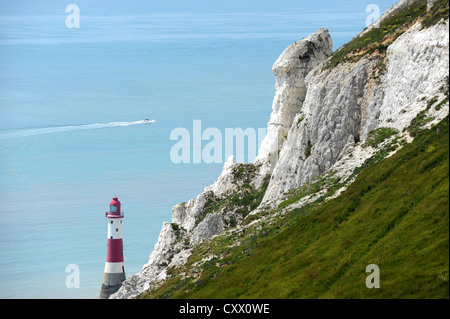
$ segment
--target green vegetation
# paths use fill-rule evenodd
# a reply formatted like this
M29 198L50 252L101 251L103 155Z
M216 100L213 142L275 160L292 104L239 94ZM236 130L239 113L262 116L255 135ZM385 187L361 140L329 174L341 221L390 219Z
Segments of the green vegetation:
M449 102L449 76L447 76L444 84L440 89L442 93L446 96L442 101L435 106L435 110L439 111L445 104Z
M365 161L360 167L355 168L352 176L355 177L362 171L368 167L377 163L378 163L387 157L390 153L394 151L401 146L403 146L407 144L406 140L403 137L401 140L400 136L397 136L391 141L385 145L381 148L377 150L375 154L370 158Z
M230 203L232 205L239 205L244 206L237 211L242 217L246 217L250 212L258 207L262 200L264 196L268 186L269 182L267 180L259 190L251 188L252 191L241 197L239 196L235 196L231 198Z
M312 149L312 145L310 141L308 141L307 147L305 151L305 159L309 157L311 154Z
M239 231L235 231L201 244L195 250L185 267L157 289L143 293L140 298L449 298L449 124L448 117L432 128L419 133L413 143L406 145L394 155L365 167L345 192L335 199L317 202L291 211L282 216L275 215L271 222L265 220ZM368 264L377 264L380 268L380 289L368 289L365 285L366 274L365 269Z
M438 23L443 19L445 20L449 19L449 0L438 0L428 13L426 9L427 7L426 0L421 0L398 12L381 23L379 28L374 28L361 37L356 37L333 53L326 65L327 68L331 68L345 61L356 62L365 56L377 52L383 57L387 49L402 33L406 31L407 27L417 19L423 17L422 22L422 27L427 28ZM381 58L378 67L383 71L385 68L384 62Z
M433 120L433 118L428 116L427 115L428 112L431 107L431 106L435 104L437 100L437 96L428 101L426 109L418 113L416 117L412 120L409 126L404 128L404 132L405 130L409 132L410 136L414 137L418 135L423 129L423 126L427 124L429 122Z
M373 53L377 51L381 54L385 54L388 46L392 43L407 29L405 27L422 15L426 14L426 0L421 0L404 9L393 15L381 23L379 28L373 28L361 37L356 37L336 51L332 55L329 59L326 65L327 68L332 68L344 61L356 62L365 56Z
M306 196L316 193L323 189L327 189L327 196L334 195L335 191L344 186L340 181L340 177L334 177L326 175L324 176L320 175L312 181L302 186L302 187L290 190L289 194L289 198L279 204L278 208L283 209L287 207L292 204L297 202Z
M386 127L381 127L377 129L370 132L369 133L365 143L364 142L364 146L369 146L376 147L387 139L391 137L393 135L398 133L397 129Z
M235 180L245 180L244 183L249 183L255 174L257 168L254 164L248 163L250 164L246 164L240 163L232 169L233 176Z
M435 106L435 110L439 111L442 107L443 106L447 103L449 102L449 98L447 96L445 99L440 102L440 103Z
M244 218L253 210L257 208L261 202L263 198L269 183L269 177L266 178L261 188L257 189L251 185L251 183L255 176L257 168L254 164L242 164L241 163L232 168L233 182L237 187L236 191L230 192L221 197L217 197L211 192L207 199L202 215L197 218L196 225L205 219L208 214L216 212L222 212L226 211L229 213L233 212L238 213L237 217ZM235 227L237 223L236 217L231 217L228 221L230 227Z
M443 19L445 19L443 20L449 19L449 1L447 0L437 0L431 9L425 16L422 22L422 25L424 28L429 27L439 22Z

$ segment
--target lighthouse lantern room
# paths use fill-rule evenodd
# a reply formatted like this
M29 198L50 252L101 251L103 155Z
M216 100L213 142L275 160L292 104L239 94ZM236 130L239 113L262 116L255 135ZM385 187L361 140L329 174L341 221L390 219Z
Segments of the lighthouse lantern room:
M124 261L123 254L122 227L122 222L124 215L121 209L121 203L115 195L110 203L110 210L104 214L108 220L108 226L107 249L106 260L103 280L100 294L100 298L109 298L110 295L114 293L120 288L122 283L125 279Z

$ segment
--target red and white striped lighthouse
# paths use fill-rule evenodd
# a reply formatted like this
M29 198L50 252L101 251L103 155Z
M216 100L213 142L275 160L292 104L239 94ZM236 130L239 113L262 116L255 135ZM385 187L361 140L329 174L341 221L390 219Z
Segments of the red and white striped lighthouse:
M125 276L123 252L122 229L122 221L124 216L121 210L121 204L116 196L112 198L109 211L105 213L108 220L108 228L107 251L105 267L103 280L100 294L100 298L109 298L109 296L117 291L121 286L122 282L126 279Z

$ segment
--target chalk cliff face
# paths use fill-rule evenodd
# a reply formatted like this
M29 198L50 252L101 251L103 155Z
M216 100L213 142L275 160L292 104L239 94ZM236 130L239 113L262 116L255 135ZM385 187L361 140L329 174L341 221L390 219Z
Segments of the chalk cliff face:
M355 61L345 61L331 67L327 64L332 51L332 41L327 29L322 29L287 48L275 63L273 69L276 79L273 109L268 125L267 135L263 141L254 164L235 164L233 157L229 159L217 181L196 198L174 206L171 223L165 222L156 245L147 263L139 273L127 279L119 291L111 298L131 298L156 285L166 278L171 269L185 264L196 245L232 227L238 227L244 219L264 209L275 207L289 195L289 191L296 189L320 175L331 172L343 180L350 180L355 168L359 167L377 151L377 147L368 146L367 140L377 129L387 128L396 133L397 138L412 139L407 128L418 115L428 119L422 123L429 127L448 115L449 20L424 28L418 19L388 45L385 53L373 52ZM386 19L398 9L410 5L411 1L403 0L394 6L380 19ZM248 211L244 211L243 206L250 207Z
M427 105L423 97L437 97L441 100L445 98L440 90L448 75L448 25L440 24L423 30L420 24L415 24L387 48L386 62L374 56L367 56L355 63L343 63L332 69L317 68L308 74L305 80L307 84L307 91L304 101L294 116L291 126L281 149L264 201L276 201L282 194L290 189L298 187L316 176L329 170L344 156L349 149L355 149L360 153L364 152L361 141L365 140L369 132L381 127L391 127L401 132ZM441 109L435 114L437 110L431 109L429 115L439 120L446 111ZM385 75L379 75L379 63L385 63ZM360 160L365 161L372 153L366 152Z
M280 151L296 116L300 111L305 100L307 90L306 77L309 72L327 59L332 52L332 40L327 29L319 29L318 31L304 39L289 46L280 56L273 66L272 70L276 78L275 88L276 92L273 102L273 111L270 117L267 129L267 134L262 142L256 162L262 164L261 171L261 175L270 174L277 160Z

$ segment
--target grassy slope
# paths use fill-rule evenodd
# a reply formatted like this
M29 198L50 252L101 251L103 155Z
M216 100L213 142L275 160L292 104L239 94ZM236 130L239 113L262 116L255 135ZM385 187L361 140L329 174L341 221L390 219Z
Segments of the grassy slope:
M341 196L329 201L294 210L274 223L254 232L247 231L240 240L241 245L228 249L228 254L203 265L203 272L199 280L187 279L183 280L175 276L156 291L148 292L140 297L149 298L171 297L176 298L449 298L449 144L448 117L437 126L419 134L412 144L407 145L393 156L363 170L357 178ZM366 266L373 263L380 267L380 289L369 289L365 287ZM220 240L224 242L231 239L226 237L212 242L203 247L203 253L222 250Z
M381 53L385 52L388 46L395 41L395 39L405 31L404 27L419 17L426 14L426 0L421 0L411 5L393 15L380 24L380 28L374 28L362 36L358 36L354 38L348 43L344 45L336 51L333 54L328 61L326 67L331 68L342 62L348 61L355 62L357 61L366 55L377 51Z
M417 18L423 18L422 27L428 27L437 23L442 19L449 19L449 0L437 0L431 10L427 13L427 0L421 0L397 12L380 24L380 28L374 28L361 37L357 36L348 43L344 45L332 54L325 67L330 68L334 67L342 62L354 62L359 61L362 57L375 52L384 55L388 46L394 42Z

